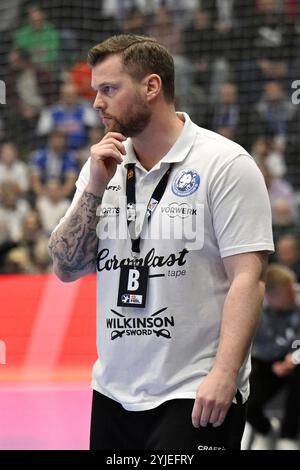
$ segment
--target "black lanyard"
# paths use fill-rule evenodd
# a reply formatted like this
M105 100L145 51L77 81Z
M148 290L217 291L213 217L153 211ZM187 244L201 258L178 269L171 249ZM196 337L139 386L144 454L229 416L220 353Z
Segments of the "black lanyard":
M136 214L136 185L135 164L128 164L127 171L126 193L127 201L127 225L129 228L130 222L135 222ZM172 168L172 163L169 168L163 176L157 185L148 203L146 214L148 224L152 214L161 200L167 186L168 181L170 173ZM133 253L140 253L140 244L141 238L140 236L134 240L131 236L132 250Z

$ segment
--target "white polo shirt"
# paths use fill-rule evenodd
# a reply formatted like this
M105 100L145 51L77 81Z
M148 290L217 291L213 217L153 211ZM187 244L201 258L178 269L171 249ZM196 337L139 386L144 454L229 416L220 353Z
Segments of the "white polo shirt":
M178 398L195 398L198 386L212 368L219 342L223 305L230 285L221 258L241 253L275 249L273 245L269 199L263 178L251 156L239 145L215 133L197 126L183 113L184 126L177 141L164 158L147 173L135 156L130 137L125 144L127 153L123 164L119 165L103 196L97 233L100 237L97 262L98 286L97 344L99 357L93 368L93 389L119 402L128 410L144 410L153 408L168 400ZM137 229L142 227L140 259L149 267L148 294L145 308L117 307L117 300L121 265L131 261L131 241L128 235L125 204L127 163L135 163L137 207ZM155 187L172 163L172 168L166 189L160 202L152 213L149 224L143 224L146 208ZM249 354L238 376L238 388L246 401L249 391L248 378L250 370ZM88 184L90 161L83 168L76 184L77 190L70 211Z

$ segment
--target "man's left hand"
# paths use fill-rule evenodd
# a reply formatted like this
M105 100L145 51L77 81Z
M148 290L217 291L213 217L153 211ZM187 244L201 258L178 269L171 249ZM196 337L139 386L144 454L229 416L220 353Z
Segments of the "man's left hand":
M226 371L221 371L213 369L201 383L198 389L192 413L192 420L193 426L197 428L201 426L205 428L208 424L212 424L214 428L222 425L236 392L236 375Z

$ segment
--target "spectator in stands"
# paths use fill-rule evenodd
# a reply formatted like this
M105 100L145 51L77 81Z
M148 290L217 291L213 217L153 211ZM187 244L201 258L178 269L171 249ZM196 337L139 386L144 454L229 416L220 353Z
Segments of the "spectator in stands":
M49 257L47 247L47 239L44 234L39 216L37 212L31 209L24 218L21 235L17 247L8 252L5 263L5 272L15 272L29 274L46 272L49 266Z
M9 61L7 73L8 78L6 81L6 94L8 121L7 128L10 139L26 145L32 143L37 122L41 111L44 106L49 105L57 99L57 85L52 75L47 71L41 69L33 63L28 53L24 50L14 49L9 53L8 60Z
M0 219L0 274L6 273L6 269L5 262L7 255L10 251L18 246L17 242L11 239L8 226L7 227L7 223ZM15 271L10 271L13 272Z
M23 221L29 209L29 204L25 200L20 198L20 191L18 185L14 182L9 181L1 183L0 187L0 219L2 223L6 226L9 235L8 239L14 241L20 238L21 234L22 227Z
M176 24L170 11L163 5L157 11L153 23L149 30L149 34L164 43L169 50L174 51L174 58L175 74L176 78L175 85L176 105L178 109L183 109L189 113L194 122L204 127L207 122L207 94L205 88L208 84L204 78L200 73L200 69L204 72L205 66L197 65L196 58L196 54L189 57L181 54L183 48L181 43L183 40L181 33L181 28ZM185 44L185 51L197 49L199 43L196 37L194 41L186 29ZM200 83L204 86L200 88Z
M47 181L45 189L45 195L38 196L36 203L36 207L39 213L45 235L49 236L59 221L64 215L70 204L70 202L67 198L63 197L61 189L61 185L59 180L51 179Z
M191 16L197 7L199 0L127 0L111 0L109 1L102 2L102 9L104 14L109 16L111 15L115 17L119 20L124 20L131 8L137 6L143 13L148 14L153 14L161 5L165 5L172 13L178 17L179 21L185 20L185 16Z
M37 274L38 272L37 270L31 262L28 252L23 248L18 247L14 247L7 252L4 260L3 273L8 274Z
M250 153L259 165L265 165L272 176L280 178L284 176L286 172L286 165L282 153L274 150L273 139L268 136L262 135L254 140Z
M272 175L269 170L265 164L259 164L259 167L265 179L266 184L268 191L271 205L272 213L272 219L274 225L278 224L285 225L297 222L297 206L294 192L292 187L287 181L282 178L277 178ZM286 208L284 211L281 209ZM283 214L284 218L282 219Z
M28 51L33 61L43 67L49 69L54 68L59 56L59 33L53 24L47 22L43 11L37 5L28 7L27 17L28 24L15 32L15 43L16 47L24 49Z
M3 36L7 31L15 29L17 19L19 11L20 5L22 2L22 0L1 0L1 4L0 27L0 33L3 38L2 34Z
M17 183L19 187L21 192L26 192L29 188L29 180L28 169L27 165L23 162L19 160L19 149L14 143L10 142L4 142L0 147L0 183L9 181Z
M286 266L290 269L295 273L297 282L300 283L300 258L298 237L294 234L291 233L283 236L277 241L276 246L276 253L278 262Z
M182 54L182 43L181 30L179 26L174 23L171 12L169 11L167 7L163 4L158 7L155 13L154 17L153 22L149 29L149 35L154 38L164 46L165 46L172 55L176 56Z
M127 34L145 35L145 31L146 32L148 27L147 20L147 16L144 14L142 12L136 5L133 5L129 10L125 20L123 23L122 28L122 33Z
M95 91L91 87L91 68L87 65L86 61L80 61L75 63L68 73L68 81L76 88L77 92L79 98L86 100L90 102L95 99Z
M85 102L81 102L78 96L77 90L73 84L64 84L61 88L61 94L59 103L43 110L38 123L37 132L38 136L46 136L55 128L62 130L68 135L67 147L70 149L76 150L86 145L87 141L87 129L96 126L99 122L97 115L90 105Z
M58 179L61 185L60 189L60 193L63 198L70 197L72 196L78 170L78 164L75 157L70 151L66 150L66 137L65 133L58 129L51 132L48 142L48 146L33 153L31 161L32 181L32 188L36 196L41 196L47 194L46 183L51 179Z
M286 0L284 3L283 7L285 8L286 13L290 19L295 19L300 12L299 3L297 0Z
M261 100L256 104L253 119L252 117L254 128L253 133L254 135L260 132L262 132L267 135L272 136L274 143L275 150L283 154L285 151L287 135L288 124L294 113L294 107L290 99L285 96L281 83L277 81L266 82L264 89L264 93Z
M184 29L183 34L184 54L194 66L195 83L203 88L207 91L209 90L211 78L211 69L213 58L213 43L214 37L210 17L208 12L199 8L194 14L192 19Z
M73 39L78 40L80 47L79 52L89 48L94 41L101 40L111 35L120 33L120 29L115 19L118 12L119 6L115 7L113 0L106 1L92 0L50 0L39 0L39 4L47 12L47 16L58 28L61 35L61 39L60 44L64 47L63 43L66 38L66 32L73 32ZM109 4L109 11L104 11L106 4ZM122 7L124 0L119 1Z
M288 10L288 14L291 21L294 21L295 25L295 30L296 34L294 47L295 49L295 54L293 54L294 60L291 62L290 67L289 79L291 84L295 80L299 80L300 74L300 54L299 50L300 42L300 3L296 0L286 0L286 4L288 1L296 3L293 5L295 9L292 14Z
M300 128L300 104L294 106L295 108L295 112L292 119L290 120L287 133L287 141L285 158L287 169L287 173L286 177L288 181L292 184L294 188L298 191L300 190L300 134L299 130Z
M278 80L284 83L288 76L289 65L294 58L296 51L294 46L295 38L295 30L294 25L278 8L277 0L257 0L257 11L254 16L248 18L248 23L245 27L244 42L241 42L245 51L245 55L239 64L237 80L240 84L241 99L243 103L248 103L253 104L259 101L261 95L264 82L272 80Z
M203 2L207 4L206 7L209 8L212 19L214 31L214 49L217 57L224 57L229 60L234 58L235 48L233 47L235 36L236 21L235 14L236 4L239 3L235 0L211 0L207 2Z
M300 366L295 351L292 346L295 340L299 340L300 330L300 308L296 301L295 276L291 270L278 264L272 264L267 268L265 301L261 321L254 339L252 354L252 372L250 378L250 387L251 391L248 406L248 420L257 433L252 448L259 450L272 448L274 435L272 435L272 425L265 413L265 407L281 389L286 388L286 395L283 407L283 415L281 423L280 438L277 443L277 449L286 450L294 450L299 449L298 437L300 413Z
M52 73L43 69L38 65L33 62L28 52L24 49L12 49L8 56L8 73L9 79L6 84L6 96L12 106L20 106L20 101L22 108L22 103L31 107L40 110L43 106L52 104L57 98L58 94L57 83Z
M239 128L241 124L241 118L240 113L239 106L237 102L237 87L232 83L225 83L220 86L219 91L219 97L218 102L214 105L212 115L211 129L215 131L231 140L236 140L238 136L239 132Z
M212 80L210 86L211 101L215 103L215 97L221 84L227 81L232 81L234 78L234 67L239 55L239 48L235 45L240 43L237 38L237 24L238 26L236 11L240 2L237 0L207 0L200 3L206 9L210 12L213 30L213 38L212 51L213 55L212 74Z

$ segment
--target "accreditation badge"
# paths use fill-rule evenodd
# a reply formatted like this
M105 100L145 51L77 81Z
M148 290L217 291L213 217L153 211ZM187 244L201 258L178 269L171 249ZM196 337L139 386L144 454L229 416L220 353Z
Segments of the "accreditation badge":
M117 306L121 307L125 307L144 308L146 303L147 286L148 284L149 267L143 266L121 266L120 271L120 276L118 298Z

